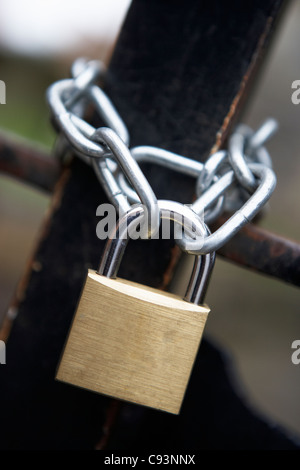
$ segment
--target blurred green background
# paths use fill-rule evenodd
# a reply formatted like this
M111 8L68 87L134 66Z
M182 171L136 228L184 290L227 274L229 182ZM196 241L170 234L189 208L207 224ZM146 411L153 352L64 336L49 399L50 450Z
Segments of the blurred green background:
M289 285L242 268L218 258L206 300L212 309L205 334L226 350L233 360L237 380L243 393L250 404L269 419L300 435L300 366L291 364L292 341L300 338L300 325L299 290ZM299 240L300 230L299 199L300 189L300 107L291 103L291 83L300 77L300 1L292 0L286 11L256 84L241 119L255 129L266 117L273 116L280 122L280 130L268 145L278 179L277 189L271 199L270 207L260 225L284 236ZM80 47L67 52L45 56L20 55L5 48L0 49L0 78L7 84L7 105L0 105L0 129L10 131L40 144L50 152L55 137L49 122L49 114L45 99L45 89L55 80L67 76L73 59L78 55L107 59L114 41L112 37L106 41L81 43ZM49 203L49 195L31 189L6 177L0 177L0 215L1 219L0 242L0 308L3 315L6 311L25 264L33 248L44 213ZM104 8L110 8L108 0L102 2ZM182 286L175 283L175 289L181 293Z

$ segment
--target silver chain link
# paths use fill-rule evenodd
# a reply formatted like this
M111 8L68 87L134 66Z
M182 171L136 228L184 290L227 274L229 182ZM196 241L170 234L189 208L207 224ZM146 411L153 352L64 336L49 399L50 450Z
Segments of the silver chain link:
M64 155L70 150L93 168L109 199L122 214L128 212L134 204L143 204L148 215L147 232L142 236L149 237L157 233L160 223L159 204L151 187L140 167L140 163L152 163L195 178L195 192L198 199L189 206L194 213L208 224L213 222L226 210L234 211L231 217L215 232L204 237L186 242L184 238L177 240L182 249L197 255L213 252L222 246L250 220L258 213L271 196L276 184L270 156L264 145L277 130L277 122L273 119L266 120L256 132L246 125L239 125L229 138L228 149L219 151L209 156L204 164L197 161L160 148L145 146L129 148L129 133L127 127L109 98L95 83L104 76L105 68L100 61L90 61L80 58L75 61L72 67L73 78L55 82L48 90L48 100L56 124L60 131L56 148L59 155ZM97 129L83 118L88 104L92 104L105 126Z

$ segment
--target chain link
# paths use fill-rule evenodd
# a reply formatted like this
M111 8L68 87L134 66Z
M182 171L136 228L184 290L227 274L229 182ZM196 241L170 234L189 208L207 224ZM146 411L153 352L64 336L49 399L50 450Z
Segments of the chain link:
M127 127L109 98L95 83L103 77L105 68L101 62L77 59L72 68L73 78L56 82L48 90L48 100L56 125L60 131L57 148L60 155L71 149L86 163L93 166L95 172L109 199L122 214L128 212L134 204L143 204L145 209L144 213L148 214L147 231L142 236L147 237L155 235L159 229L160 219L159 203L139 165L143 163L152 163L195 178L195 191L197 198L190 208L203 222L210 224L229 208L235 212L215 233L208 232L204 237L188 240L183 237L178 243L184 251L198 255L213 252L224 244L239 230L258 213L271 196L276 184L276 179L269 154L264 145L277 129L277 121L268 118L256 132L246 125L238 125L229 139L228 150L222 150L210 155L204 164L197 161L160 148L148 146L141 146L129 149L129 135ZM95 128L83 118L88 104L92 105L106 127Z

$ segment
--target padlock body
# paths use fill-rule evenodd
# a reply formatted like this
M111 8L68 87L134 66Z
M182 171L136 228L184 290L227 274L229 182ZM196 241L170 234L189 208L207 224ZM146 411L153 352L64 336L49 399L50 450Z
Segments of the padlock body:
M199 306L184 301L177 296L121 279L112 279L99 275L95 271L89 270L60 364L56 379L87 389L124 400L178 414L179 412L202 335L209 310L208 306Z

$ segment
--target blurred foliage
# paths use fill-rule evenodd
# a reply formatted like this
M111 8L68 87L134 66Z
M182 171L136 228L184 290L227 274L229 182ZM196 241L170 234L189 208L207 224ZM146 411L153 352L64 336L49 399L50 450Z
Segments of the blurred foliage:
M1 55L0 58L0 77L6 84L6 105L0 107L0 128L11 131L28 139L44 144L46 147L51 148L53 144L55 134L49 121L49 109L47 104L45 95L47 87L55 80L61 77L61 67L57 64L54 66L51 62L40 59L36 60L28 58ZM68 74L68 67L65 67L64 75Z

